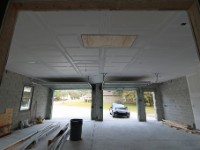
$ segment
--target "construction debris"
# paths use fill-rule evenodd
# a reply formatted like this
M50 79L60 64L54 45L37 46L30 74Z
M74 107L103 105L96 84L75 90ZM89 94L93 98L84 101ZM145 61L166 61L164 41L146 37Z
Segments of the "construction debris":
M188 125L184 125L171 120L162 120L162 123L170 127L175 128L178 130L185 130L183 131L188 132L194 134L200 134L200 130L197 130L192 127L193 126Z

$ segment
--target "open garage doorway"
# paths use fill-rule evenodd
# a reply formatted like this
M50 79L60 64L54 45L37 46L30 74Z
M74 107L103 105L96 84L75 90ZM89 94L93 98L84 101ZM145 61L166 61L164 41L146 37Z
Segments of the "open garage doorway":
M126 119L137 118L137 114L136 99L137 99L136 92L135 90L104 90L103 93L103 110L104 120L122 119Z
M65 119L80 118L86 120L91 120L91 90L56 90L54 91L53 102L53 106L52 119Z
M156 120L156 116L155 105L155 93L153 92L146 92L142 93L144 94L144 100L146 115L147 120Z

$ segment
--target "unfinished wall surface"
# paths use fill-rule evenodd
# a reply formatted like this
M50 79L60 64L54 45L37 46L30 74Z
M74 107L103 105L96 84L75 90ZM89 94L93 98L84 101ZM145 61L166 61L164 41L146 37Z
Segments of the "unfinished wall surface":
M13 123L12 128L17 128L20 121L28 119L32 119L40 115L44 117L45 117L47 104L48 92L49 89L40 85L32 85L31 83L31 79L21 75L12 72L6 71L4 74L2 82L0 88L0 113L4 112L6 108L13 108ZM24 85L30 85L34 87L33 93L31 109L30 111L19 111L20 107L21 98Z
M186 77L181 77L183 78L180 78L166 82L160 85L161 94L163 102L164 111L164 115L165 119L170 120L176 121L180 123L193 126L194 122L194 117L191 104L189 93L188 86L187 82Z
M189 89L190 95L192 106L194 116L195 124L197 129L200 129L200 74L195 74L197 75L193 75L188 77L187 78Z

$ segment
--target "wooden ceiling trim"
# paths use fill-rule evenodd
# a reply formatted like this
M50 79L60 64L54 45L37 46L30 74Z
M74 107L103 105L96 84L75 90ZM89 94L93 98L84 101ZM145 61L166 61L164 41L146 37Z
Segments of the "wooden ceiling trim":
M22 10L32 10L36 11L41 10L45 11L46 10L92 10L96 10L100 9L100 10L104 9L109 10L185 10L189 9L192 4L192 1L181 1L183 2L177 1L129 1L125 1L121 0L119 1L111 1L107 2L103 1L57 1L42 1L44 2L39 1L33 2L35 1L21 2L13 2L13 4L17 9Z
M12 38L13 35L16 22L17 14L18 12L16 8L12 5L10 5L6 14L4 18L4 20L1 28L0 37L0 82L1 80L4 72L8 57L10 47Z
M196 0L196 4L195 2L188 10L188 12L190 19L193 30L193 35L194 33L195 40L197 47L199 59L200 59L200 9L198 4Z

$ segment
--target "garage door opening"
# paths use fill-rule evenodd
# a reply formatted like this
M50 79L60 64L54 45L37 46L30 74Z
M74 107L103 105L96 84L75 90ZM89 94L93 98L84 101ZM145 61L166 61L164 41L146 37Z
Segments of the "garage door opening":
M128 118L126 119L134 118L134 120L137 116L136 110L137 112L136 103L136 98L137 98L135 90L104 90L103 93L103 109L104 120L121 119L123 119ZM130 113L130 117L129 115L128 113Z
M65 119L80 118L86 120L91 120L91 90L56 90L54 91L53 102L53 106L52 119Z
M156 116L155 105L154 106L155 102L155 93L153 92L144 92L144 97L145 107L147 120L156 120Z

